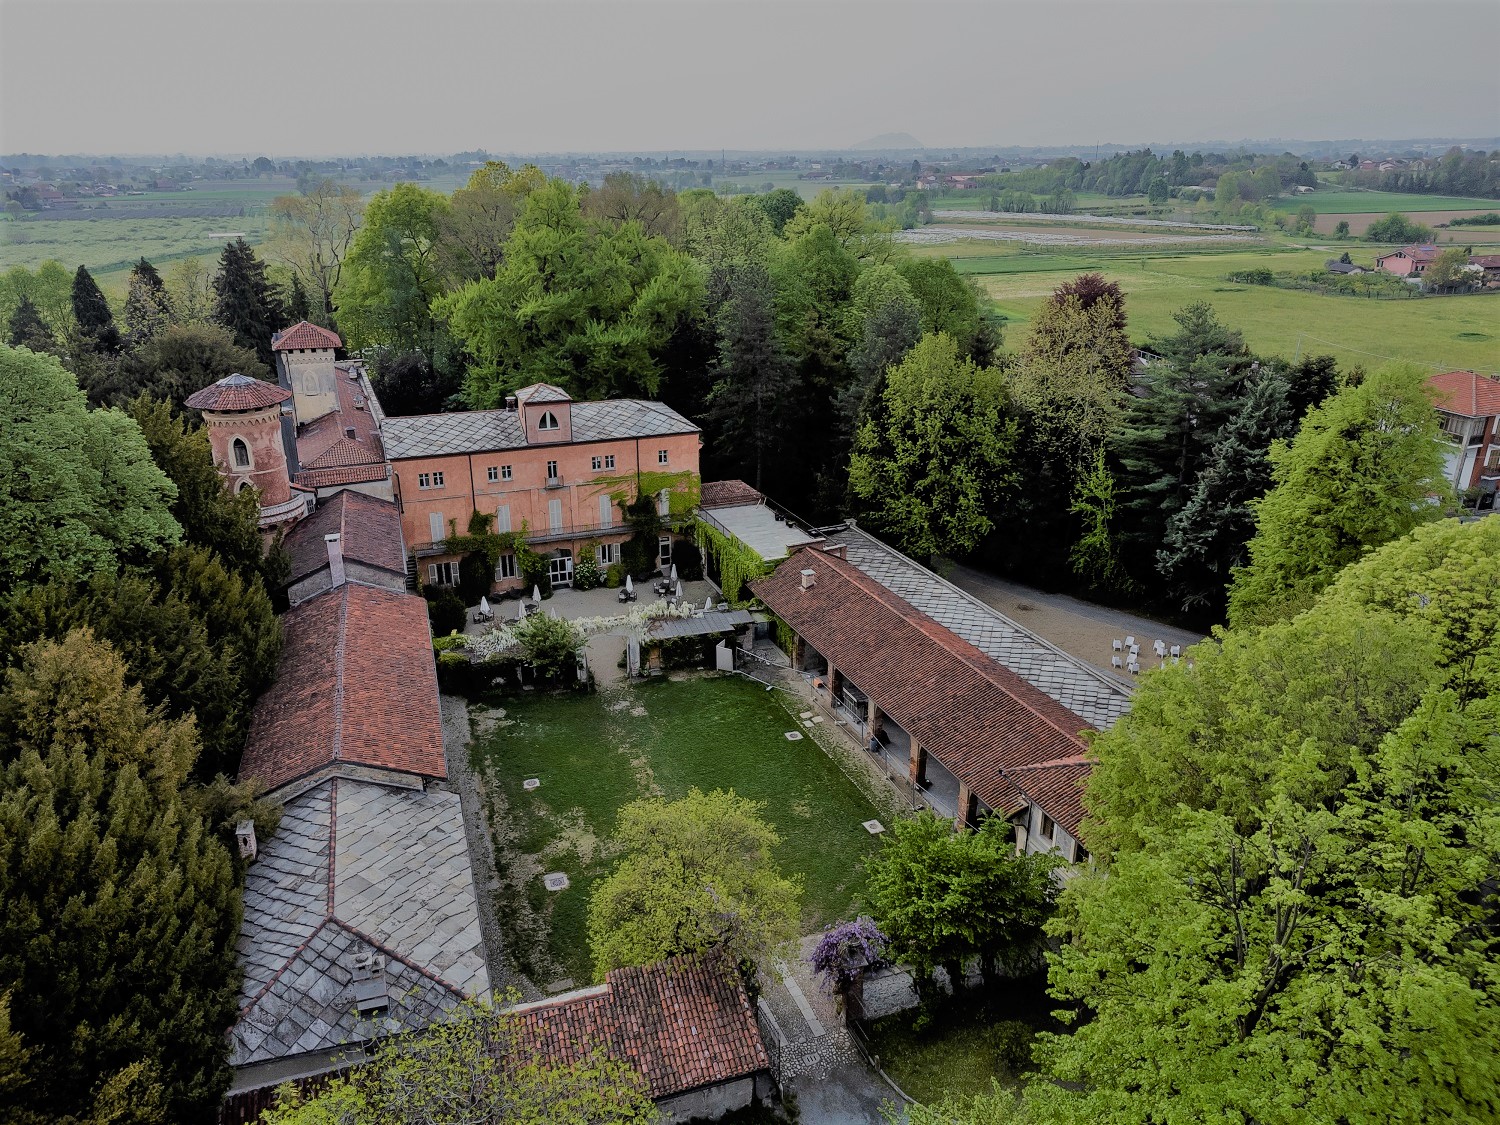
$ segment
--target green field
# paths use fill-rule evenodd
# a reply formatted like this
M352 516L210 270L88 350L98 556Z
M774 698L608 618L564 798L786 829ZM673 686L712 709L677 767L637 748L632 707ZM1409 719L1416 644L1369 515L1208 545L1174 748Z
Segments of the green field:
M1412 214L1426 212L1482 210L1500 210L1500 200L1372 191L1321 190L1305 195L1278 198L1274 205L1277 210L1295 212L1299 207L1311 205L1319 214L1346 214L1402 212Z
M733 789L741 796L764 803L763 815L783 838L775 854L782 870L804 879L802 930L807 933L852 913L863 888L865 859L876 845L861 823L879 814L811 738L788 742L783 733L799 726L775 693L739 677L695 677L683 681L655 680L594 695L507 699L499 703L504 715L476 706L473 760L486 785L502 880L501 922L511 952L540 985L563 975L579 982L593 978L585 928L588 893L595 880L609 871L614 857L611 836L620 806L646 796L681 797L692 787ZM555 871L568 873L571 887L555 894L544 889L539 875ZM540 789L526 793L522 782L531 776L541 780Z
M1055 287L1077 272L1096 271L1117 282L1125 292L1130 336L1138 345L1154 334L1169 334L1175 327L1171 314L1191 301L1208 300L1227 324L1242 331L1252 349L1264 355L1332 354L1345 364L1375 365L1390 357L1443 369L1466 368L1487 372L1500 370L1500 298L1492 294L1404 300L1374 300L1228 283L1228 273L1256 267L1295 272L1321 267L1332 250L1275 248L1135 255L1126 251L1041 253L1007 252L988 242L922 247L919 252L953 257L960 271L973 275L1006 319L1006 345L1016 348L1032 315ZM1373 247L1349 244L1356 262L1373 258Z
M216 258L227 240L223 235L241 232L252 246L265 240L268 223L263 213L231 217L69 219L0 224L0 269L18 265L33 268L48 259L57 259L71 268L83 263L104 284L109 274L126 272L142 255L160 269L174 260L195 254Z

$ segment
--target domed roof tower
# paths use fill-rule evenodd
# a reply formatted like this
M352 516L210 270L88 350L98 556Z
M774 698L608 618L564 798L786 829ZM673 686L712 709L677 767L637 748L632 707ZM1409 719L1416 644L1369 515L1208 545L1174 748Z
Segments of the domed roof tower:
M233 374L187 397L186 405L200 411L208 431L213 459L231 492L237 493L250 486L259 492L261 529L266 529L301 518L308 511L308 494L291 484L280 418L293 394L278 385L239 374Z

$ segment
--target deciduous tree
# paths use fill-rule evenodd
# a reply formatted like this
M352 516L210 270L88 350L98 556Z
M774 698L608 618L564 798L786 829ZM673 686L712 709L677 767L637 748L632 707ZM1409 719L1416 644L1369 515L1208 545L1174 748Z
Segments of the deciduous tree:
M403 351L420 350L435 362L439 330L431 305L443 290L436 246L441 218L450 207L446 197L411 183L398 183L388 190L377 192L367 205L363 221L348 252L334 295L341 331L349 347L380 347Z
M920 556L971 551L993 527L993 515L1015 479L1014 453L1017 427L1006 406L1002 375L961 356L955 341L944 335L928 335L915 345L902 363L890 369L880 403L857 431L849 469L849 488L872 527L895 538L907 551Z
M612 968L646 964L677 954L718 950L732 963L744 966L770 955L797 936L801 881L780 875L771 854L780 837L759 818L760 806L723 790L706 794L694 788L687 797L671 802L659 799L631 802L620 811L616 840L623 854L614 871L596 885L589 903L588 932L599 980Z
M333 296L364 211L364 204L359 190L324 176L297 194L278 196L270 203L271 233L270 254L290 268L293 274L315 299L317 313L322 323L332 324L336 309Z
M179 542L182 530L168 511L176 489L152 460L137 424L117 410L91 410L75 379L54 358L0 345L0 585L12 589L47 576L79 578L116 568L122 561Z
M1438 421L1423 373L1412 367L1389 366L1339 393L1309 413L1291 444L1276 443L1270 452L1274 486L1256 506L1256 533L1249 545L1249 564L1235 573L1229 603L1231 624L1276 619L1304 605L1365 551L1396 539L1440 513L1428 498L1445 494L1442 447L1438 441Z

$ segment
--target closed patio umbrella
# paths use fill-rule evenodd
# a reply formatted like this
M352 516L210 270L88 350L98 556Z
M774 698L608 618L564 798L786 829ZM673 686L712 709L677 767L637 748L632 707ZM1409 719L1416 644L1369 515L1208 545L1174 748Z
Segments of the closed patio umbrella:
M706 611L712 611L714 606L713 598L711 595L706 598L704 609Z
M541 599L539 584L533 586L532 600L538 604L540 603Z
M521 599L518 603L518 613L517 620L524 620L527 614L525 600Z
M683 593L684 593L681 581L677 579L674 594L676 599L680 601L683 597Z
M625 579L625 589L628 594L634 594L633 581L631 576L627 575Z
M487 597L482 596L479 605L480 613L487 618L492 616L491 606L488 602Z
M671 566L669 576L669 580L673 582L678 582L678 570L674 562ZM678 593L680 597L681 592L679 588Z

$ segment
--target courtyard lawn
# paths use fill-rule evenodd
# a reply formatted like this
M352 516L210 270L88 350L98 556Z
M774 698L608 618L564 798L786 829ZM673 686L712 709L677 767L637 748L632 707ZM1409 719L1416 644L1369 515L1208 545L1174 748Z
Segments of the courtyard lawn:
M733 676L649 681L596 694L510 698L474 707L473 763L484 782L501 879L498 906L507 943L523 971L542 987L564 977L581 984L593 978L586 932L587 901L593 882L611 869L615 855L611 838L620 807L647 796L680 797L692 789L729 789L763 804L762 814L783 839L775 854L783 873L800 876L805 885L801 925L805 934L852 913L864 889L864 862L878 844L861 823L880 815L811 737L789 742L783 732L803 729L780 701L782 694ZM570 887L558 893L544 890L541 875L560 871L569 875ZM527 778L539 778L541 787L528 793L522 786Z

